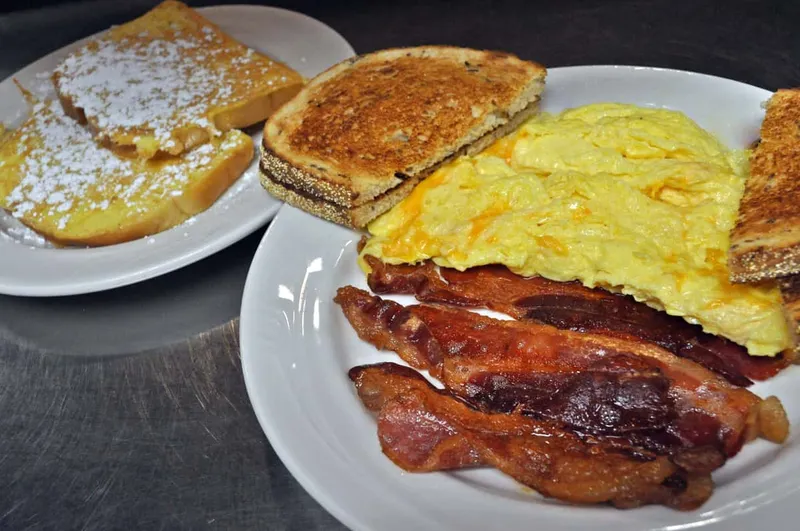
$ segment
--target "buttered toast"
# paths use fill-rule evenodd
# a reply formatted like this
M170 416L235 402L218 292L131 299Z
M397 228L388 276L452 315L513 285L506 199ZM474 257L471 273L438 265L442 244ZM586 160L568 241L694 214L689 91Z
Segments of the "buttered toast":
M275 113L265 124L260 168L263 186L276 197L318 216L349 227L360 228L407 196L418 183L443 163L460 155L479 152L497 138L511 131L536 112L546 73L544 67L509 54L441 46L385 50L346 60L313 79L294 98Z
M101 142L120 151L135 151L140 158L150 158L161 152L177 155L207 141L219 132L249 126L262 121L299 90L303 83L302 77L292 69L237 42L189 7L177 1L167 0L139 18L110 30L69 56L54 70L53 81L59 98L67 114L88 126Z
M0 145L0 206L53 243L91 246L121 243L165 230L208 208L243 172L253 159L254 149L250 136L236 130L229 131L179 157L145 160L123 157L97 144L89 131L67 116L57 101L35 103L30 117Z
M760 282L778 279L784 312L794 339L795 355L800 351L800 210L796 207L800 193L800 89L780 89L767 101L765 118L762 123L760 139L750 158L750 172L739 208L737 223L731 233L728 265L732 282Z
M761 138L751 157L750 172L740 206L737 223L731 234L731 243L728 263L732 282L753 282L800 273L800 209L797 204L800 199L800 89L781 89L774 94L767 103L765 116L761 129Z

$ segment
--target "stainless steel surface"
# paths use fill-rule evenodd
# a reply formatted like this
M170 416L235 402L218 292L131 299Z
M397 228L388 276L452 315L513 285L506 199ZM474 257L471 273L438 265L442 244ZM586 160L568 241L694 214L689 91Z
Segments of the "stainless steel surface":
M241 377L236 322L247 267L263 230L211 258L161 278L117 290L85 296L48 299L0 298L0 529L338 529L342 527L300 488L271 450L252 413ZM666 0L585 2L496 2L469 0L458 2L322 2L302 1L274 3L321 19L345 36L359 52L397 45L444 43L508 50L551 66L575 64L643 64L688 69L725 76L769 88L800 85L800 43L795 28L800 10L796 3L743 1L678 3ZM110 0L79 3L0 16L0 77L69 42L142 13L151 2L115 2Z

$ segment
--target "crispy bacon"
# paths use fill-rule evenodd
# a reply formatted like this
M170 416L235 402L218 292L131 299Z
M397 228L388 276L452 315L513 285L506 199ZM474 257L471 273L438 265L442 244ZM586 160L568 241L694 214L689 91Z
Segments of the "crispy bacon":
M391 363L352 368L350 375L364 404L378 415L378 434L382 450L396 464L409 472L425 472L477 466L493 466L545 496L569 502L587 504L608 502L619 508L629 508L649 504L661 504L683 510L695 509L708 499L714 487L709 473L692 475L664 457L652 455L633 455L603 441L588 442L549 421L541 421L515 414L489 414L472 409L447 392L434 389L417 371Z
M462 435L439 424L432 423L425 426L420 425L413 435L390 429L381 436L382 443L394 442L390 445L383 444L384 452L395 462L402 461L402 468L408 471L425 472L467 468L484 465L480 455ZM377 413L381 412L387 403L412 391L424 391L432 387L418 372L410 368L392 363L382 363L373 365L354 367L348 373L355 385L362 403L371 411Z
M747 390L736 387L697 364L649 344L600 335L567 331L532 322L500 321L465 310L422 305L405 307L350 286L339 289L335 299L360 337L376 346L395 351L407 362L441 380L448 389L484 411L523 412L536 417L564 422L580 433L620 436L631 443L682 461L687 469L697 471L721 466L725 458L735 455L746 441L764 430L758 417L761 400Z
M721 375L737 386L752 385L751 379L763 380L773 376L790 364L791 360L781 354L773 358L749 356L744 348L726 339L703 332L701 328L682 319L651 308L627 296L617 295L604 290L587 288L576 282L556 282L539 277L525 278L511 272L503 266L488 266L472 268L463 272L447 268L438 269L431 261L420 265L389 265L372 256L365 256L372 270L368 277L369 287L377 294L412 294L422 302L442 303L464 307L487 308L509 315L519 320L532 320L567 330L599 333L623 338L636 339L653 343L679 356L690 359Z

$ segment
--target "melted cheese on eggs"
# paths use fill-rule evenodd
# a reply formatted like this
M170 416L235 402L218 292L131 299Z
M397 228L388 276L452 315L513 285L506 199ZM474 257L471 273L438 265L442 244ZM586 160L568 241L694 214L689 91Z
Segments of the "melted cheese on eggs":
M728 149L681 112L619 104L594 104L566 111L556 116L543 114L532 119L512 135L500 140L480 155L461 158L445 166L417 186L407 199L369 225L371 236L362 252L392 263L412 263L430 259L441 266L462 269L487 264L503 264L522 276L540 275L558 281L580 280L584 285L621 292L746 346L753 355L773 355L789 347L790 337L781 309L779 292L774 285L734 285L729 282L727 264L728 234L734 224L747 173L747 153Z

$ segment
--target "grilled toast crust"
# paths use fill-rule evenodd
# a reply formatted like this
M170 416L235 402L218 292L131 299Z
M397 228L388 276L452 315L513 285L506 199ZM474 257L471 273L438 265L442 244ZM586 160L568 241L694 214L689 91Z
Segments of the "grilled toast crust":
M800 272L800 211L797 207L797 199L800 195L800 89L781 89L774 94L767 103L766 114L761 129L761 140L751 156L750 173L740 207L737 223L731 234L729 261L730 276L733 282L751 282L780 277Z
M268 159L266 166L276 177L320 199L348 210L365 205L411 179L418 178L430 168L507 123L539 99L546 73L544 67L509 54L441 46L385 50L347 60L319 75L268 120L265 126L263 147ZM281 164L294 170L279 169Z
M262 147L260 166L261 184L274 196L287 203L332 222L356 229L361 229L378 216L392 208L410 194L413 189L419 182L445 164L463 155L474 155L489 147L494 141L510 133L538 112L538 102L533 102L514 116L510 121L460 149L418 175L406 178L397 186L364 204L347 207L326 199L325 190L320 187L314 177L301 169L291 165L269 150Z

